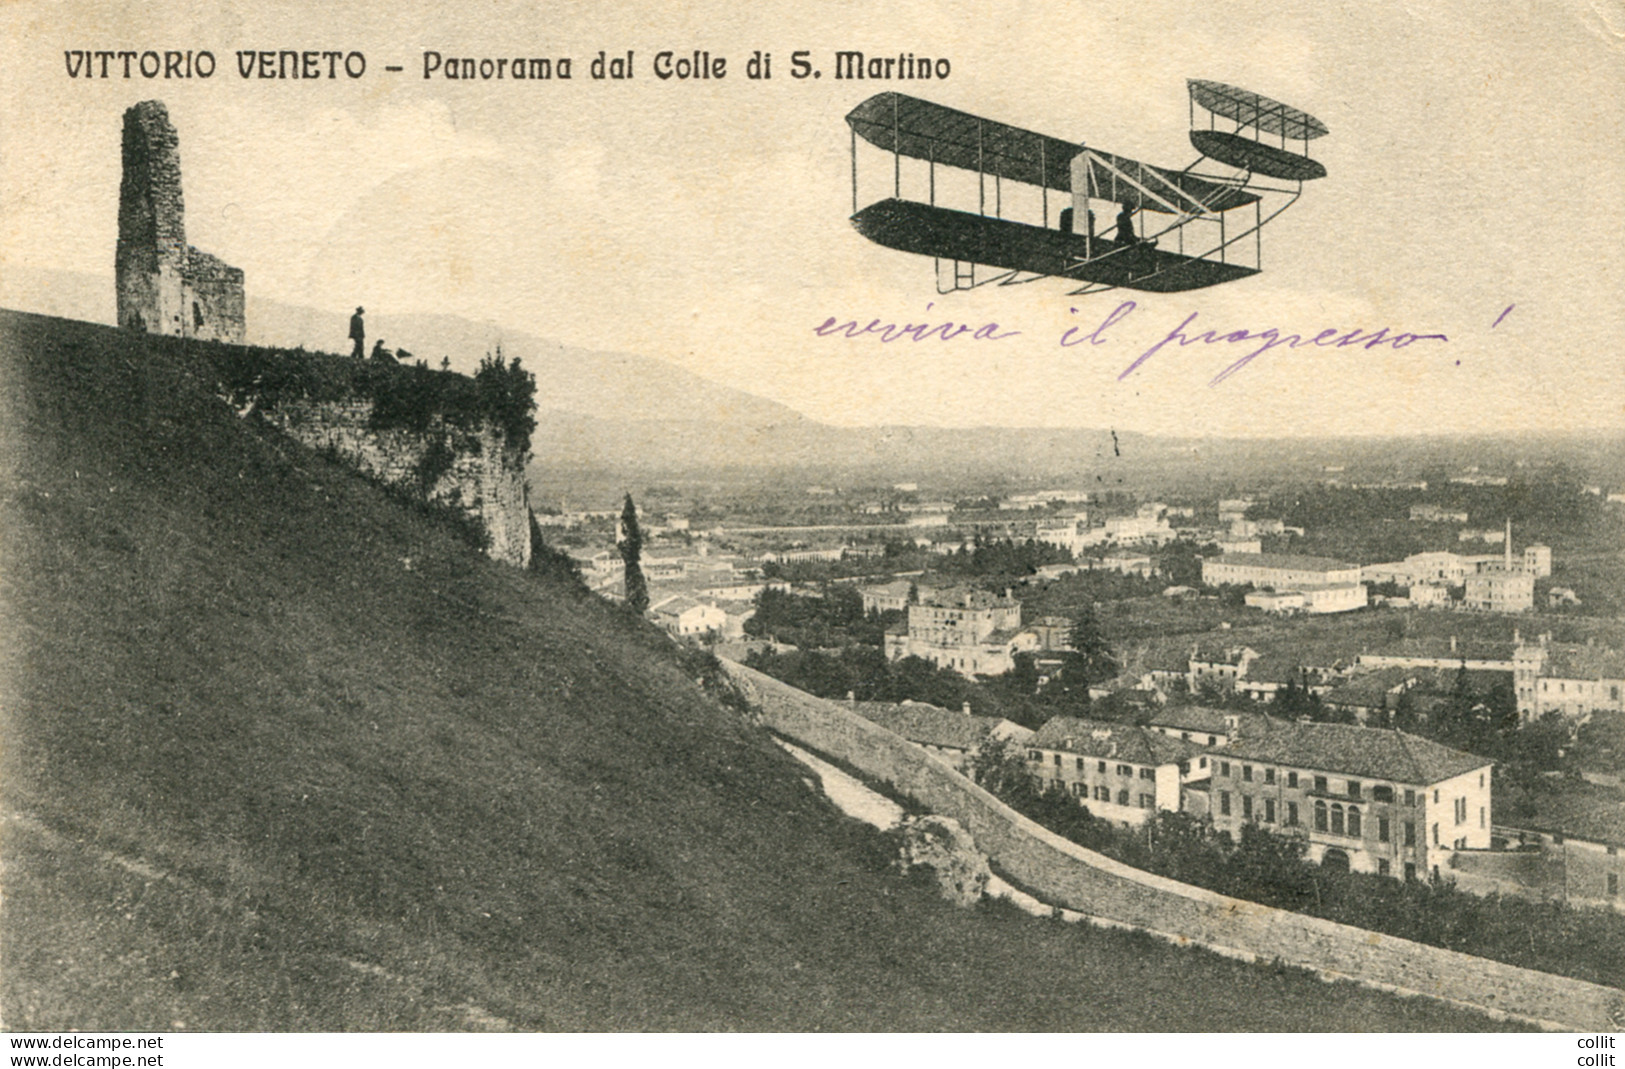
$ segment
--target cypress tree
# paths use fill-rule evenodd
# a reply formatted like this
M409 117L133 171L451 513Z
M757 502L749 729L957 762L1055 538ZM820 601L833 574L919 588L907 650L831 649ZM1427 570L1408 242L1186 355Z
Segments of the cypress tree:
M640 561L642 538L637 516L636 507L629 493L625 497L621 518L617 548L625 564L624 586L627 605L640 615L647 610L650 600L646 581L641 570Z

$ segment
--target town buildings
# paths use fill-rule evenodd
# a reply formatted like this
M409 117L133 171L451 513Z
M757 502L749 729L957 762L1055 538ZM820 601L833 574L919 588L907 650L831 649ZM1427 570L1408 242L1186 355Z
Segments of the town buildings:
M1326 558L1286 554L1240 554L1226 553L1217 558L1203 561L1202 569L1203 583L1210 585L1250 585L1267 592L1271 596L1252 598L1247 603L1273 612L1334 613L1364 608L1368 603L1367 589L1361 582L1360 566Z
M1180 811L1182 768L1190 768L1201 754L1201 747L1146 728L1067 717L1055 717L1043 725L1025 744L1029 772L1041 789L1056 786L1072 795L1096 817L1131 826L1141 825L1157 811Z
M1217 829L1238 836L1242 825L1253 821L1268 830L1307 836L1309 860L1354 871L1409 878L1433 874L1455 850L1488 849L1491 844L1491 761L1398 731L1349 725L1271 720L1263 731L1243 732L1209 753L1209 815Z
M1514 570L1490 570L1467 576L1464 583L1463 607L1471 610L1504 613L1516 613L1532 611L1534 604L1535 576L1519 568Z
M1007 594L1001 596L985 591L962 588L922 593L918 603L909 605L906 631L888 631L885 637L885 651L889 661L915 655L968 676L1003 674L1013 668L1015 653L1038 648L1037 636L1021 630L1021 603Z
M924 703L906 701L901 703L852 701L847 705L860 715L940 757L962 773L969 774L971 764L982 747L990 740L1011 740L1022 744L1035 734L1032 730L1002 718L972 715L968 706L959 712Z
M1520 723L1537 720L1549 713L1555 713L1575 722L1582 722L1599 709L1625 713L1625 653L1600 646L1551 642L1544 634L1537 643L1519 643L1512 656L1514 686Z
M1321 586L1359 584L1361 579L1361 566L1321 557L1286 554L1224 554L1217 558L1203 561L1202 581L1208 585L1251 585L1276 589L1298 589L1305 586Z

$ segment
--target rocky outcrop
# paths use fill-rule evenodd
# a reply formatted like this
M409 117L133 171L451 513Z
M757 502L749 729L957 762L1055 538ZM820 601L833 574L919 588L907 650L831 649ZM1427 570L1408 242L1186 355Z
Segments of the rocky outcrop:
M973 837L956 820L936 814L917 817L905 817L898 830L901 841L896 866L905 875L920 866L934 871L940 892L956 905L969 906L980 901L992 876L986 858L977 849Z

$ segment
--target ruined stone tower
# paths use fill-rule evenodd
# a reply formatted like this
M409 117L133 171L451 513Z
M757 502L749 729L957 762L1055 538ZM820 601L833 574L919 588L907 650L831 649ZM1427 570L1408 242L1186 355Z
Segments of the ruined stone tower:
M177 134L161 101L152 100L134 105L124 113L118 239L116 257L117 312L119 325L153 333L243 343L245 335L243 271L186 244Z

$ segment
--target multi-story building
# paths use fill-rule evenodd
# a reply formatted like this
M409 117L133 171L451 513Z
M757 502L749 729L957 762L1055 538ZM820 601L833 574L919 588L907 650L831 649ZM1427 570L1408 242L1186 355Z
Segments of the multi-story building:
M914 584L908 579L900 579L884 584L860 587L859 592L864 612L869 613L906 610L915 590Z
M650 607L649 613L653 620L674 636L683 637L697 636L710 632L720 635L727 629L728 621L727 613L713 604L705 603L684 595L673 595Z
M1410 879L1435 872L1454 850L1489 850L1490 831L1490 760L1399 731L1324 723L1289 723L1277 720L1257 734L1245 733L1206 755L1212 775L1208 810L1217 829L1236 835L1250 821L1274 832L1300 833L1308 839L1308 859L1340 868Z
M1327 558L1289 554L1227 554L1203 562L1203 583L1210 585L1234 584L1281 589L1300 589L1306 586L1329 586L1361 583L1361 570L1359 566Z
M1307 858L1325 865L1395 877L1416 878L1435 872L1455 850L1489 849L1491 833L1491 760L1398 731L1325 723L1296 723L1272 720L1264 730L1243 733L1209 752L1209 811L1216 828L1236 836L1249 821L1274 832L1303 835L1308 840Z
M1182 770L1188 771L1202 752L1199 746L1142 727L1059 716L1048 721L1027 743L1028 770L1040 787L1060 786L1097 817L1127 825L1141 825L1157 811L1180 811Z
M1472 610L1505 613L1516 613L1532 611L1534 606L1534 594L1535 576L1519 568L1514 570L1493 569L1466 576L1463 606Z
M1523 553L1523 569L1538 578L1546 578L1552 574L1552 552L1549 546L1537 543L1526 546Z
M1021 605L1017 599L979 590L955 589L922 593L919 602L908 606L907 631L886 633L885 639L887 659L895 660L915 655L970 677L1007 673L1014 665L1014 654L1038 647L1038 636L1021 630Z
M848 707L860 715L936 755L960 771L967 773L980 748L990 740L999 739L1023 742L1035 735L1032 730L1002 718L973 716L968 705L962 710L951 710L928 704L909 701L899 702L848 702Z
M1581 723L1597 710L1625 711L1625 653L1604 647L1551 642L1544 634L1538 643L1520 643L1513 655L1514 686L1520 722L1527 723L1552 712Z
M1258 652L1246 647L1199 647L1193 650L1189 658L1186 682L1189 691L1194 694L1201 690L1205 684L1223 691L1234 691L1238 680L1246 673L1249 664L1259 656Z

